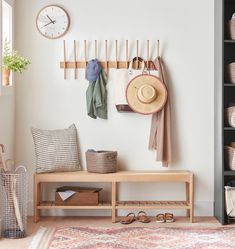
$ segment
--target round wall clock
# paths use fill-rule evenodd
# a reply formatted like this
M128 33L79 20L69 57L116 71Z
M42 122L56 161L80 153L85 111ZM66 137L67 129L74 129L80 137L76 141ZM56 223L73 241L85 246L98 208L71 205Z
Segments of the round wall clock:
M36 25L39 32L45 37L51 39L55 39L60 37L64 35L67 31L69 27L70 23L70 19L68 13L62 8L58 6L54 5L49 5L51 6L47 6L40 10L37 16L36 21Z

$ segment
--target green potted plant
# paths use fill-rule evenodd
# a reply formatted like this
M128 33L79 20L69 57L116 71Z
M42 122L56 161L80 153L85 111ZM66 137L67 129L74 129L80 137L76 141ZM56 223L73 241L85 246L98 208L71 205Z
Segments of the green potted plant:
M30 63L31 62L27 59L19 55L18 51L14 50L11 51L9 42L5 40L3 52L2 64L2 68L3 80L2 84L5 86L9 85L9 82L10 72L17 72L22 73L27 67Z

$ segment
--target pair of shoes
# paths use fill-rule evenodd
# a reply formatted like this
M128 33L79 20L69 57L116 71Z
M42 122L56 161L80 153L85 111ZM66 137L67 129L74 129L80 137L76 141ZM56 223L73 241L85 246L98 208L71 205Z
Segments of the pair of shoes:
M137 216L137 218L133 212L128 214L119 221L123 224L130 224L136 220L142 223L149 223L150 221L150 219L144 211L139 211Z
M165 223L163 222L171 223L175 221L174 218L173 214L171 213L167 213L163 214L157 214L156 217L156 222L159 223Z

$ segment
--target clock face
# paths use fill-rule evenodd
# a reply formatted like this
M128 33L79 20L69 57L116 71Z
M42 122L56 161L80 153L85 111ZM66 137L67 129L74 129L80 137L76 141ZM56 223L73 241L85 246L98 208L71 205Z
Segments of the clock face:
M36 24L37 28L41 34L47 38L54 39L58 38L64 35L67 31L69 27L70 22L69 17L66 11L62 8L58 6L50 5L52 6L47 6L42 9L38 14L36 20Z

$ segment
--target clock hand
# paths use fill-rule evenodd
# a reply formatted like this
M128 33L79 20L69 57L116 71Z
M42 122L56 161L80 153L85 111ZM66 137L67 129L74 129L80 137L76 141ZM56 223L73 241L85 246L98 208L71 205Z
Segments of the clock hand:
M50 15L46 15L51 22L52 23L54 24L55 23L55 19L54 21L48 16Z
M52 22L46 24L39 29L41 29L51 24L51 23L55 24Z

